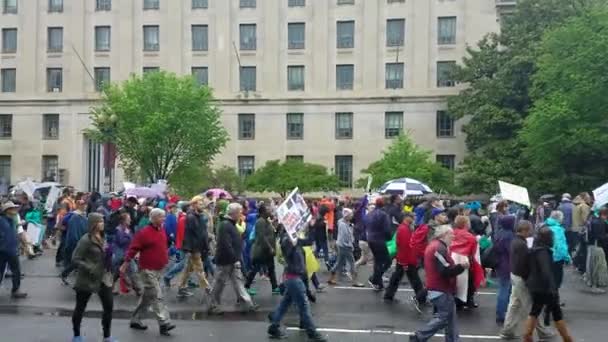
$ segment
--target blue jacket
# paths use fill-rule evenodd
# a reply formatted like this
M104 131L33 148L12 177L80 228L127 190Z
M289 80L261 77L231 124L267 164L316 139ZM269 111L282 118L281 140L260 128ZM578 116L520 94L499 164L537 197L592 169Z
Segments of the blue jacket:
M561 202L558 208L558 210L562 212L564 216L563 223L564 228L567 230L571 230L572 226L573 211L574 207L573 203L569 200L566 200Z
M551 218L548 218L545 222L549 227L553 233L553 261L556 262L561 262L559 261L570 263L571 259L568 250L568 246L565 234L565 230L558 221Z
M168 213L165 221L164 226L167 237L167 241L172 242L170 243L174 242L176 236L177 226L177 219L176 215L172 213Z
M18 240L17 233L12 223L12 219L9 218L4 215L0 215L0 252L6 254L10 256L14 256L18 255ZM5 272L2 269L0 272Z
M371 213L366 216L366 226L367 242L386 242L392 238L391 233L391 223L388 215L380 208L375 208Z
M74 212L70 217L67 223L66 238L64 250L65 254L67 260L71 260L72 254L81 238L88 232L88 222L85 214L81 214Z

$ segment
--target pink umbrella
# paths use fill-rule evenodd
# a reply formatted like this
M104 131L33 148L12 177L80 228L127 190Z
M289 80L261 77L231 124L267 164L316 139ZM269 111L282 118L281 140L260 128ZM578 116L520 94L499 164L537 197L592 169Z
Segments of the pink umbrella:
M230 193L223 189L217 188L213 188L215 189L209 189L207 190L203 193L204 195L210 192L212 193L214 198L219 198L220 194L224 194L227 199L231 199L233 198Z

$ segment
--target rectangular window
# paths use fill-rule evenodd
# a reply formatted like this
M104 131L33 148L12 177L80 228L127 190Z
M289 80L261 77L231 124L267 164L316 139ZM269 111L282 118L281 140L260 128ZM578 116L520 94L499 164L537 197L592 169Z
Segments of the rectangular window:
M112 3L112 1L110 0L96 0L96 11L111 11Z
M143 75L145 75L150 73L159 72L160 70L160 68L158 67L143 67L143 71L142 69Z
M12 114L0 114L0 138L11 138L12 136Z
M305 49L305 23L288 23L288 49Z
M256 0L240 0L240 8L256 8Z
M6 28L2 29L2 52L5 53L15 53L17 50L17 29L15 28Z
M335 113L335 135L336 139L353 139L353 113Z
M192 37L192 51L208 51L208 25L192 25L191 29Z
M385 138L393 138L398 136L402 133L403 129L403 112L385 112Z
M255 114L238 114L238 134L239 140L251 140L255 139Z
M58 13L63 12L63 0L49 0L48 3L48 12L56 12Z
M288 6L291 7L305 7L305 0L288 0Z
M436 133L437 137L454 137L454 118L445 111L437 111L436 116Z
M437 87L454 87L455 83L453 74L456 66L456 61L438 61L437 64L437 71L436 69L437 77Z
M143 26L144 42L144 48L143 46L144 51L159 51L160 48L159 43L159 26L155 25L150 26Z
M302 155L287 155L286 157L286 161L289 162L304 162L304 156Z
M108 67L97 67L94 69L95 81L95 89L99 92L103 90L104 86L110 83L110 68Z
M199 86L208 85L208 68L206 67L192 67L192 74L196 82Z
M456 43L456 17L438 17L438 45L450 45Z
M240 24L240 50L256 50L256 24Z
M11 93L16 91L16 69L12 68L8 68L6 69L1 69L0 72L0 80L1 86L0 90L4 93Z
M305 88L305 70L304 66L288 66L288 91L303 91Z
M337 0L337 4L340 5L351 5L355 3L355 0Z
M59 172L58 156L54 155L42 155L42 181L57 181Z
M95 51L110 51L111 47L111 30L110 26L95 26Z
M143 0L143 9L146 10L158 10L160 6L160 0Z
M304 130L303 113L287 113L286 117L287 129L287 139L292 140L299 140L303 139Z
M54 140L59 139L59 114L43 114L43 139L48 140Z
M385 85L386 89L400 89L404 87L404 81L403 83L404 75L404 63L387 63L385 73Z
M207 9L208 7L208 0L192 0L192 9Z
M405 19L387 19L386 38L386 44L388 47L403 46L405 37Z
M49 27L48 30L48 52L62 52L63 46L63 28L61 27Z
M243 178L244 178L253 174L255 169L255 157L253 156L238 156L238 168L239 176Z
M454 170L455 166L455 155L436 155L436 162L447 169L452 170Z
M337 177L344 186L350 188L352 187L353 173L353 157L349 155L336 155L335 158L335 173Z
M58 92L62 92L62 68L47 68L47 92L52 92L56 93Z
M256 68L257 67L253 66L240 67L240 91L256 91Z
M354 37L355 21L337 21L337 48L341 49L342 48L354 48Z
M3 155L4 156L0 156L0 184L11 184L11 156Z
M17 14L18 10L17 0L3 0L3 13L6 14Z
M354 65L336 65L336 88L339 90L352 90L354 81Z

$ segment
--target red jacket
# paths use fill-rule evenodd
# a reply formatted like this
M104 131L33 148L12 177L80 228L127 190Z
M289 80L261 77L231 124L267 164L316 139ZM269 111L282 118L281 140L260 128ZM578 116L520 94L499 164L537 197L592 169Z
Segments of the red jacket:
M187 216L185 213L181 212L179 214L177 226L175 244L176 248L181 250L182 249L182 245L185 233L186 218Z
M417 261L415 253L410 244L412 235L409 225L402 224L398 226L396 238L397 250L396 259L398 264L404 266L417 266Z
M469 232L467 228L456 228L453 230L455 236L450 247L450 251L468 257L470 264L470 269L473 275L473 285L476 290L481 284L485 283L485 273L478 258L478 245L476 237Z
M426 274L426 286L429 291L433 290L450 294L454 294L456 289L456 276L465 271L463 265L455 265L453 260L450 255L448 248L444 242L439 240L432 240L426 248L424 255L424 267Z
M168 256L167 239L164 229L157 229L150 224L136 233L130 245L124 262L128 262L132 259L139 253L139 265L140 269L152 270L157 271L162 270L167 264L169 259Z
M414 254L416 258L422 258L428 245L428 238L429 226L426 224L422 224L416 228L411 237L410 245Z

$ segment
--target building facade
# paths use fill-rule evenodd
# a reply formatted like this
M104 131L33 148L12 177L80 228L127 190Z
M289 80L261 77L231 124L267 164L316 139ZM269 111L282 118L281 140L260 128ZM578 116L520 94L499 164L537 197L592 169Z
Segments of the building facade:
M484 0L68 0L0 0L0 176L13 183L24 177L54 179L84 189L108 189L121 178L120 171L104 163L104 148L87 140L84 130L90 125L89 110L101 98L97 88L104 82L124 81L131 75L162 69L184 75L191 74L201 83L211 86L223 112L222 119L231 139L214 163L234 167L244 176L270 160L292 158L325 165L349 185L360 176L360 171L377 159L395 136L406 131L418 145L433 152L438 162L452 168L464 158L465 150L462 122L452 120L446 112L446 97L457 93L460 87L450 79L450 69L463 58L467 45L474 45L485 33L498 30L496 1Z

